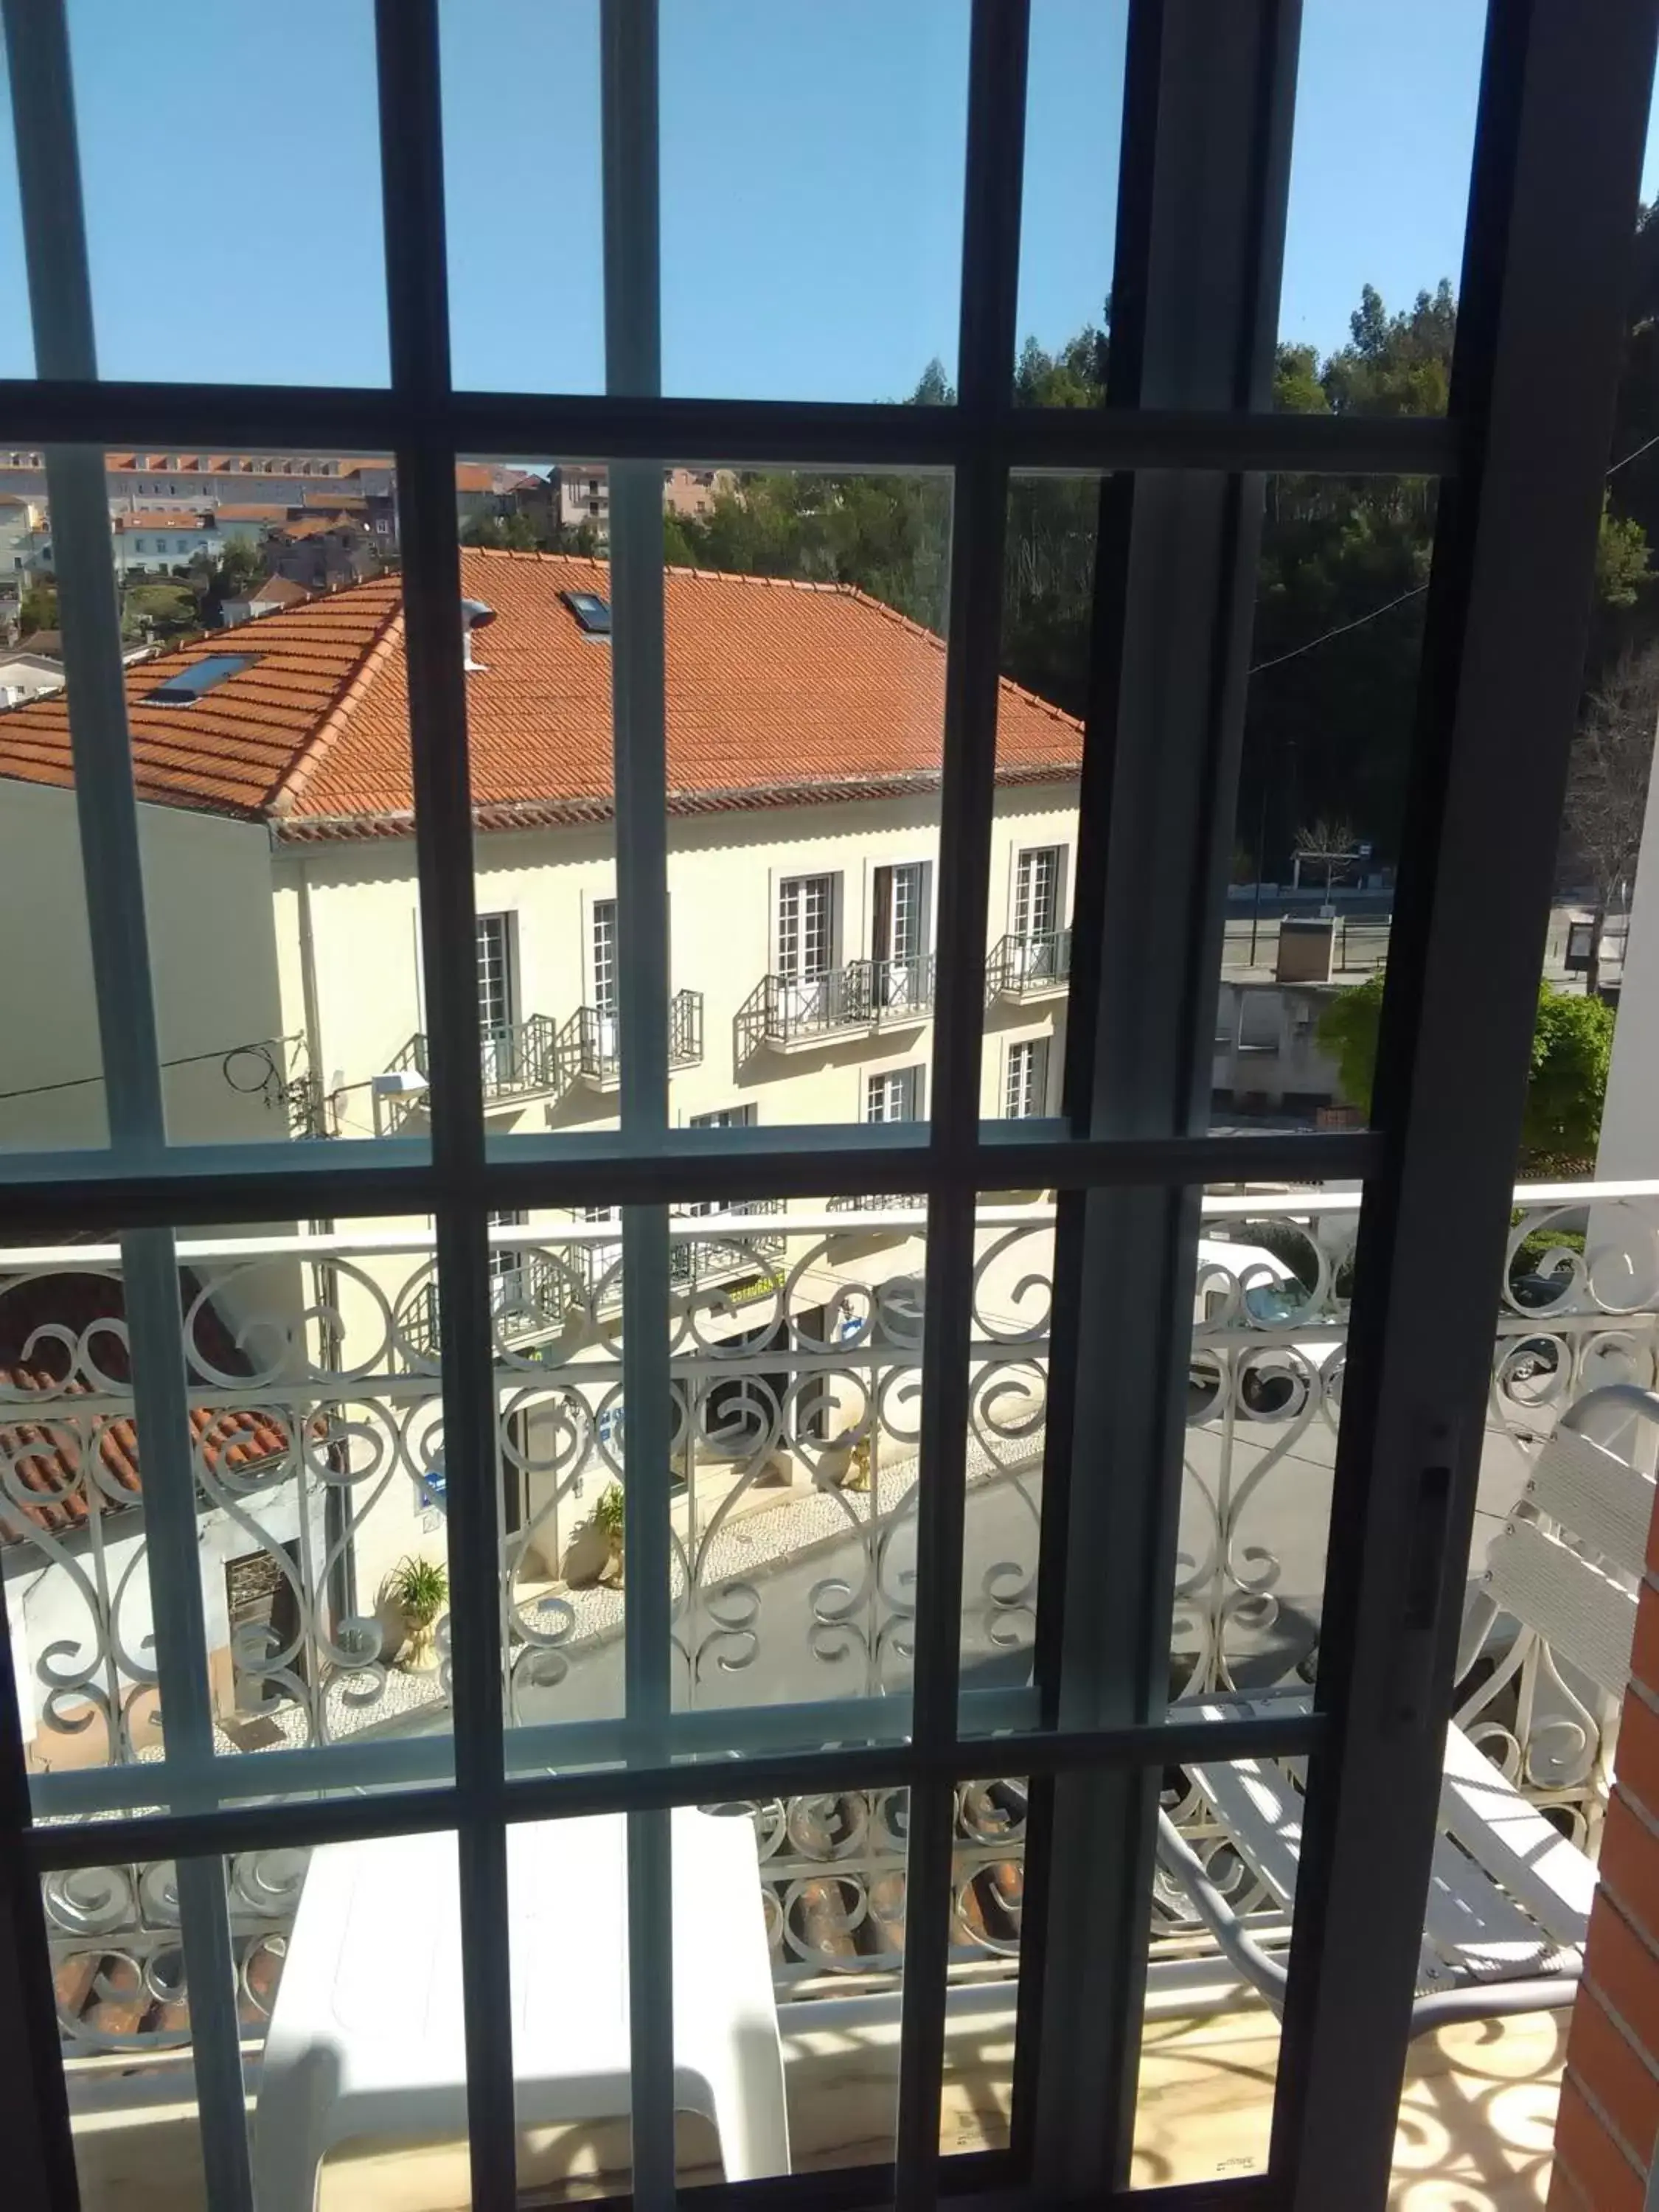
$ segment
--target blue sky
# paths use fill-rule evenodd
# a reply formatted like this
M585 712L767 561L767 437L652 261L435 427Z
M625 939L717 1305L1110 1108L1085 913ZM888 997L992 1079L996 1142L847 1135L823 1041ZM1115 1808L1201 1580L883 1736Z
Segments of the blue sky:
M662 0L663 320L665 388L678 393L842 399L901 397L933 354L954 365L967 55L966 0ZM370 0L70 0L102 373L116 375L376 382L386 374ZM597 0L443 0L446 141L456 380L478 387L598 390L603 381ZM1394 305L1459 268L1484 9L1474 0L1306 0L1280 331L1327 349L1340 343L1363 281ZM1019 329L1052 347L1098 313L1109 283L1125 0L1035 0ZM0 285L17 309L0 321L0 374L31 374L13 177L0 173ZM1659 189L1659 132L1650 137L1644 198Z

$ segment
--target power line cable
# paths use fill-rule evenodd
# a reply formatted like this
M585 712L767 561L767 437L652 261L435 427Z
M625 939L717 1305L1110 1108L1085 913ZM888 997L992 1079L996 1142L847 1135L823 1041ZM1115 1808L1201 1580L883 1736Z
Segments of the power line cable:
M1341 635L1362 627L1426 592L1429 586L1426 581L1355 618L1318 635L1297 647L1249 668L1246 675L1252 677L1292 660ZM1659 445L1659 432L1610 465L1604 473L1604 482Z

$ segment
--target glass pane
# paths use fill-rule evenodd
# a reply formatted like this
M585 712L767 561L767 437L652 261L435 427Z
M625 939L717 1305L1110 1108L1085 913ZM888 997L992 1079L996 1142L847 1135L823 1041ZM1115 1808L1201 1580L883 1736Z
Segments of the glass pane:
M279 60L258 16L225 11L211 0L167 0L135 10L115 0L70 0L69 18L100 372L105 378L349 385L385 384L388 374L374 14L369 0L301 0L285 10ZM187 270L158 272L157 201L193 177L218 208ZM165 118L197 151L188 163L161 163L133 137L132 90L167 73ZM326 298L326 313L308 313L306 302Z
M1352 1127L1364 1121L1414 736L1425 606L1437 503L1433 479L1275 477L1267 484L1212 1071L1212 1124L1226 1127Z
M1282 1885L1287 1868L1291 1882L1300 1842L1301 1777L1286 1763L1251 1760L1169 1771L1158 1796L1158 1854L1149 1904L1148 1970L1143 2020L1130 2185L1154 2189L1266 2171L1279 2051L1279 2021L1262 1990L1221 1947L1194 1902L1194 1886L1206 1883L1266 1979L1278 1973L1282 1991L1291 1928Z
M677 1011L696 1015L701 1049L676 1056L670 1109L678 1123L747 1104L760 1124L921 1121L928 1115L939 886L939 782L942 763L951 489L945 477L672 469L665 478L671 973Z
M1302 1698L1316 1674L1359 1194L1352 1190L1266 1198L1206 1196L1195 1259L1170 1683L1172 1695L1218 1714L1235 1709L1236 1698Z
M1065 1058L1078 842L1078 799L1090 668L1095 552L1102 478L1091 475L1014 477L1010 483L1002 634L1003 688L999 710L981 1091L981 1112L988 1118L1022 1118L1060 1112Z
M969 1781L957 1785L945 2048L941 2094L940 2149L947 2154L1008 2148L1012 2128L1016 2020L1019 1991L1028 1784L1023 1777Z
M718 2041L746 2019L750 2033L740 2066L744 2106L735 2118L717 2115L720 2159L727 2181L890 2161L896 2132L908 1828L908 1793L902 1790L848 1790L709 1806L674 1815L675 2045L682 2083L711 2065ZM692 2180L719 2179L705 2169Z
M193 1661L222 1758L339 1747L341 1786L444 1779L448 1727L447 1545L431 1233L346 1222L319 1237L275 1229L231 1237L181 1237L174 1259L186 1369L189 1454L206 1646ZM178 1619L146 1497L156 1455L136 1413L124 1248L98 1243L8 1254L0 1285L0 1347L4 1349L3 1564L33 1788L42 1814L147 1802L167 1795L161 1716L156 1635ZM253 1786L224 1776L233 1795Z
M1297 411L1430 415L1443 413L1461 267L1486 9L1482 0L1407 0L1386 10L1355 9L1346 0L1310 0L1303 11L1289 210L1281 294L1275 405ZM1366 127L1356 135L1355 116L1363 112Z
M341 455L174 451L104 455L111 558L118 601L166 1132L177 1143L272 1142L424 1131L419 953L394 475L389 461ZM70 708L58 616L57 570L76 550L57 541L40 455L0 456L13 505L25 640L0 671L15 703L0 721L0 827L12 860L4 874L17 943L50 936L55 959L49 1018L38 993L15 1009L3 1132L15 1144L105 1142L107 1123L72 785Z
M21 209L15 161L9 159L0 165L0 275L7 298L14 303L0 330L0 377L30 378L36 374L32 329L27 307L28 294L22 241ZM0 145L9 149L12 143L12 118L7 57L0 50Z
M173 1862L145 1861L57 1872L43 1877L41 1890L81 2203L95 2212L209 2212L202 2114L193 2062L203 2016L186 1968L179 1869ZM226 1881L234 1981L230 1995L244 2067L257 2060L264 2046L308 1854L270 1849L207 1863ZM248 2124L234 2106L213 2122L232 2132Z
M1115 237L1119 122L1121 111L1127 9L1121 0L1037 0L1031 11L1018 319L1020 349L1014 386L1019 404L1070 406L1102 404Z
M598 392L605 383L599 10L592 0L560 0L557 5L527 7L510 0L442 0L441 9L447 237L453 378L461 389ZM501 88L516 85L532 104L519 127L503 128Z
M663 382L666 392L694 396L861 401L939 398L956 379L969 14L963 0L853 0L833 10L778 9L761 0L679 1L662 10L660 61ZM710 265L710 240L720 240L718 282Z
M915 1202L855 1200L684 1206L672 1216L664 1348L669 1370L672 1705L681 1715L732 1713L731 1737L703 1731L708 1743L751 1740L741 1714L806 1702L817 1709L787 1740L823 1741L825 1700L865 1702L909 1687L925 1215ZM622 1335L623 1248L618 1220L561 1221L543 1214L523 1228L491 1231L510 1290L495 1318L512 1631L511 1719L520 1726L610 1718L622 1712L625 1608L632 1600L622 1509L629 1478Z
M964 1727L997 1726L995 1693L1024 1689L1030 1680L1038 1598L1037 1580L1054 1276L1054 1200L1048 1191L985 1194L977 1211L971 1330L962 1597L961 1686Z

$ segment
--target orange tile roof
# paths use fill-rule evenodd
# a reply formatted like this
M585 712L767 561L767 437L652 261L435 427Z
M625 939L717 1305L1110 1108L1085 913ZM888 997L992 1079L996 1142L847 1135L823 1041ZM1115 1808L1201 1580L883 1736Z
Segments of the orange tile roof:
M291 511L287 503L256 503L235 502L221 504L216 511L219 520L226 520L284 522Z
M681 813L878 796L936 783L941 755L945 653L942 640L852 586L672 569L665 575L667 762L671 809ZM241 628L217 630L128 670L127 695L138 794L144 799L273 821L289 838L406 833L412 807L400 580L383 576L257 619L244 633L255 663L187 707L145 706L145 694L196 659L244 647ZM611 646L584 633L560 595L568 590L609 594L608 563L570 556L466 549L460 553L463 594L489 603L497 618L474 635L482 672L465 679L472 792L483 827L605 818L612 807ZM998 714L999 781L1048 782L1075 775L1081 757L1081 724L1030 693L1005 680ZM66 786L71 781L66 697L59 693L0 713L0 775Z
M117 531L193 530L210 529L215 526L201 515L192 511L182 513L125 513L113 518L113 526Z
M288 578L272 574L244 596L248 605L277 605L289 606L305 602L311 595L305 586Z

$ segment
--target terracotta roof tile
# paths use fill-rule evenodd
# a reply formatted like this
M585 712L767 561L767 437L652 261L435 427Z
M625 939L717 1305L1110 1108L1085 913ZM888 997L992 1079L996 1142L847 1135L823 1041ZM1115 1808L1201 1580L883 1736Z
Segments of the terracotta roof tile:
M131 532L184 529L191 530L211 529L213 526L210 520L193 511L180 513L125 513L114 518L113 527L118 532Z
M945 653L940 639L853 587L672 569L665 579L668 782L676 812L799 805L936 782L941 757ZM388 575L259 618L246 641L256 662L188 708L145 706L144 696L191 662L239 646L235 633L219 630L128 671L128 701L140 798L280 821L285 836L360 835L406 829L412 806L400 580ZM460 556L463 594L490 604L498 617L474 640L483 671L466 678L473 797L482 826L605 817L612 794L611 645L585 634L561 596L569 590L609 594L608 563L582 558L464 548ZM1005 781L1059 780L1078 772L1082 726L1034 695L1005 680L999 709L998 775ZM63 785L70 782L66 700L59 694L0 713L0 774Z
M52 1534L79 1527L88 1518L88 1494L100 1511L119 1511L143 1494L137 1426L131 1419L76 1418L76 1402L93 1389L86 1370L95 1368L118 1391L131 1383L130 1358L125 1338L112 1324L125 1319L123 1287L115 1278L81 1272L27 1279L0 1294L0 1455L9 1474L0 1498L0 1544L22 1540L24 1522ZM262 1411L191 1407L190 1427L201 1465L212 1474L245 1470L285 1455L291 1440L280 1419ZM248 1362L215 1307L198 1302L200 1285L186 1270L180 1276L185 1310L191 1313L191 1342L202 1364L196 1378L247 1374ZM89 1475L82 1463L86 1450L95 1447L97 1465Z

